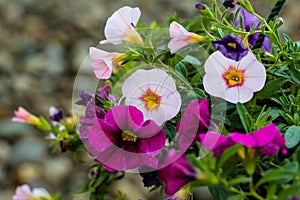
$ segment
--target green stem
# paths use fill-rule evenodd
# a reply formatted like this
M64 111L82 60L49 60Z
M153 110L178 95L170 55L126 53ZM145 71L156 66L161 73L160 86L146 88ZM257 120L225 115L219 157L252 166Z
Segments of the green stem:
M266 22L267 23L275 18L275 16L277 16L282 8L286 0L278 0L275 5L270 14L268 17L268 18ZM260 34L258 39L254 47L255 48L261 48L261 46L264 40L265 35L261 34Z

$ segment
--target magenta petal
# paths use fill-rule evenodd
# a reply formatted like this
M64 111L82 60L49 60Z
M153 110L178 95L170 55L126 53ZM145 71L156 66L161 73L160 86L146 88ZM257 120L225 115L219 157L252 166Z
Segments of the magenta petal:
M142 166L148 166L153 168L157 168L158 161L157 158L151 156L147 154L132 153L130 152L125 151L115 146L112 146L104 152L98 154L96 158L102 163L103 163L107 166L109 170L121 171L129 169L133 169Z
M93 147L97 152L101 152L113 145L112 141L111 141L113 138L110 140L105 133L100 127L97 120L95 120L95 124L90 130L88 137L89 145L93 146Z
M271 124L268 125L252 133L252 134L256 141L258 147L261 147L269 143L275 138L276 138L277 135L281 135L280 131L277 129L276 125L271 123Z
M143 121L143 116L142 112L135 107L131 106L128 106L122 105L120 106L114 107L110 109L107 113L105 117L106 120L116 126L123 130L127 130L134 131L139 128Z
M193 144L194 144L197 138L197 134L204 133L206 132L210 121L210 116L209 112L208 99L202 99L200 100L192 100L188 106L186 108L183 114L181 121L178 123L176 128L179 135L178 140L180 147L181 150L185 150Z
M173 149L172 149L166 154L164 162L160 165L163 165L165 163L169 164L169 165L159 170L158 172L160 179L164 181L165 185L165 190L166 194L171 195L175 194L181 187L192 181L196 179L197 175L196 171L186 158L185 155L181 155ZM177 160L175 159L178 158Z
M253 136L249 134L240 133L236 132L232 133L229 136L232 141L236 143L240 143L248 147L251 147L256 148L257 146L257 144Z
M155 135L148 138L140 138L139 141L139 152L142 153L151 153L151 151L153 155L157 155L164 147L166 140L166 136L164 131L162 130Z

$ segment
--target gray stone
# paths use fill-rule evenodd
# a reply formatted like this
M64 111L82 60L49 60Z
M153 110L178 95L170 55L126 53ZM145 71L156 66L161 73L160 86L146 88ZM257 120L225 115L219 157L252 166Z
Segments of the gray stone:
M17 164L25 162L41 162L46 159L47 151L47 146L44 140L42 140L36 137L31 135L31 136L26 137L25 136L23 140L18 141L13 148L11 152L10 158L11 158L10 162L13 164Z
M34 130L30 125L21 123L12 122L10 118L5 118L7 119L0 120L0 137L11 139L17 138L19 136L30 133L34 132Z

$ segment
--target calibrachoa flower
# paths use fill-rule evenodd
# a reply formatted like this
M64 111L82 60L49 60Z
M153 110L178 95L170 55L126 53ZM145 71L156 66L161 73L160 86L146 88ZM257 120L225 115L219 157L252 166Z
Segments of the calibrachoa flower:
M197 138L197 136L201 133L205 133L207 132L210 120L210 116L208 103L208 99L203 99L199 100L192 100L186 108L182 116L182 118L178 123L176 127L176 131L178 134L178 139L179 147L181 151L185 151L187 149L196 142Z
M187 159L184 154L182 156L180 152L178 152L173 149L172 149L167 152L167 153L162 163L161 162L161 167L164 166L163 168L159 169L158 174L160 178L165 184L165 190L166 194L171 195L173 195L178 191L185 185L190 182L196 180L199 176L195 168L191 165ZM170 164L166 166L165 167L166 164Z
M49 108L49 112L50 118L53 122L57 122L61 121L64 117L64 111L62 109L58 109L53 106L50 106Z
M256 58L251 52L247 52L249 53L239 61L237 62L224 56L219 50L211 54L205 63L205 71L206 73L203 79L203 83L205 91L211 95L224 99L229 102L234 103L244 103L248 101L253 97L253 93L262 89L265 83L266 77L266 72L265 68Z
M116 45L122 43L122 41L126 41L133 42L140 45L143 45L143 41L141 37L137 31L136 32L135 27L140 17L141 13L139 8L133 8L126 6L124 6L113 13L111 17L109 17L105 26L104 35L105 33L106 40L101 41L100 44L102 44L111 43Z
M94 73L98 79L106 79L110 78L113 69L112 69L114 65L122 63L123 59L128 56L127 55L127 54L112 52L108 52L92 47L90 47L90 51L89 52L90 56L93 61L92 66L94 70Z
M223 5L227 8L234 8L237 2L237 0L224 0Z
M203 36L190 32L187 31L184 27L177 23L178 22L173 21L170 25L169 30L171 39L168 44L168 48L169 48L172 54L176 52L180 49L189 44L192 43L202 42L207 40L207 37Z
M18 186L16 189L15 193L12 198L12 200L40 200L44 199L47 200L51 200L53 199L48 192L48 191L43 188L34 188L32 192L30 188L27 184L23 184L25 185Z
M243 28L247 31L256 30L254 29L260 30L260 27L257 27L260 21L259 18L258 18L247 11L243 8L242 7L239 13L242 18L243 22ZM271 45L268 37L265 37L263 41L262 46L261 48L266 51L270 51L271 47ZM255 46L257 39L258 41L259 33L251 35L248 38L248 42L253 46ZM235 27L236 28L240 26L240 19L241 18L237 17L234 25ZM240 7L239 5L236 5L233 11L233 16L235 15L237 11Z
M215 156L217 157L221 155L223 151L224 151L229 147L237 143L240 143L245 146L255 149L259 149L261 155L272 156L277 154L280 148L282 149L282 153L284 154L288 153L285 147L285 140L283 136L278 129L275 124L272 123L260 129L249 134L240 133L236 132L230 133L227 137L220 134L212 132L205 134L201 134L199 137L202 146L209 149L213 151Z
M199 140L200 138L202 148L212 150L213 152L215 157L219 157L225 150L234 144L234 142L233 142L227 137L218 133L212 132L208 132L205 134L199 134Z
M13 123L14 122L17 122L26 123L34 125L41 125L41 123L39 119L35 116L27 111L27 110L22 107L18 107L18 110L13 113L15 113L15 117L12 118Z
M92 126L87 134L84 130L80 131L80 135L87 148L91 155L95 157L96 161L102 163L110 171L120 171L143 166L148 166L153 168L157 168L158 161L155 157L164 147L166 141L166 137L164 131L154 121L150 120L145 121L142 112L133 106L119 105L121 106L116 106L107 111L104 119L95 119Z
M150 119L154 121L159 125L168 120L174 117L179 112L181 105L181 98L179 93L177 92L175 83L173 79L167 73L162 70L156 69L150 70L138 70L125 80L122 87L122 92L124 97L126 97L125 104L135 106L143 112L145 119Z
M79 95L81 99L76 102L75 104L79 105L86 106L89 101L91 100L92 96L89 92L85 91L82 91Z
M247 55L248 51L248 49L244 47L244 45L242 41L239 37L233 35L227 34L221 40L217 41L213 41L212 44L225 56L236 61L238 61L242 58Z

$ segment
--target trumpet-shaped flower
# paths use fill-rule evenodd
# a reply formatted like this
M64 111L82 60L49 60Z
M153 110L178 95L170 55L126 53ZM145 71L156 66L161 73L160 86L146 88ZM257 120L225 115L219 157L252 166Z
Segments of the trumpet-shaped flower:
M171 39L168 44L168 48L169 48L172 54L176 52L180 49L189 44L192 43L202 42L207 40L207 37L203 36L190 32L187 31L184 27L177 23L178 22L173 21L170 25L169 30Z
M261 155L272 156L278 153L278 152L281 147L283 155L287 153L285 146L285 140L283 136L278 129L275 124L272 123L262 128L249 134L240 133L236 132L231 133L227 136L222 135L218 133L210 132L206 134L200 134L199 138L202 146L213 151L215 156L217 157L221 155L223 151L224 151L229 147L237 143L240 143L245 146L251 148L259 150Z
M122 92L124 97L126 97L125 104L128 105L132 105L137 107L143 112L145 119L150 119L154 121L160 125L164 122L174 117L179 112L181 104L181 98L179 93L177 92L175 83L173 79L165 72L156 68L151 70L138 70L125 80L122 87Z
M122 43L122 41L126 41L133 42L140 45L143 45L143 41L141 37L137 31L136 32L135 27L140 17L141 13L139 8L133 8L126 6L124 6L113 13L111 17L109 17L105 26L104 35L105 33L106 40L100 41L100 45L101 44L111 43L115 45Z
M234 103L241 102L239 103L244 103L248 101L253 97L253 93L262 89L265 83L266 78L266 74L265 67L258 61L254 55L250 52L239 61L237 62L224 56L219 50L211 54L205 63L205 71L206 73L204 77L203 84L206 92L213 96L219 97L229 102Z
M13 112L15 113L15 117L12 118L13 123L14 122L17 122L26 123L34 125L41 125L41 123L39 119L35 116L27 111L27 110L22 107L19 107L17 111Z
M158 174L160 178L164 182L165 186L165 190L166 194L171 195L175 194L178 191L185 185L188 183L197 179L199 175L196 170L189 162L185 156L185 154L181 155L181 153L176 151L172 148L165 156L165 157L161 165L163 168L159 169ZM166 164L170 164L166 166L165 167L164 165Z
M86 147L90 154L94 157L96 161L101 163L110 171L120 171L143 166L148 166L152 168L157 168L158 162L157 158L154 157L161 152L165 144L166 138L164 131L154 121L150 120L145 121L142 112L135 107L122 105L120 106L116 106L107 111L104 119L95 118L91 127L90 126L88 121L83 121L85 122L80 128L79 134Z
M123 59L128 56L127 55L122 53L112 52L108 52L92 47L90 47L89 53L92 60L93 61L91 66L93 67L94 73L98 79L106 79L110 78L113 69L112 69L114 65L122 63Z
M16 189L15 193L12 198L12 200L40 200L44 199L47 200L51 200L53 199L48 192L48 191L43 188L34 188L32 192L30 188L27 184L23 184L25 185L18 186Z
M247 55L248 51L248 49L244 47L244 45L242 41L239 37L228 34L218 41L213 41L212 44L225 56L236 61L238 61L243 57Z

